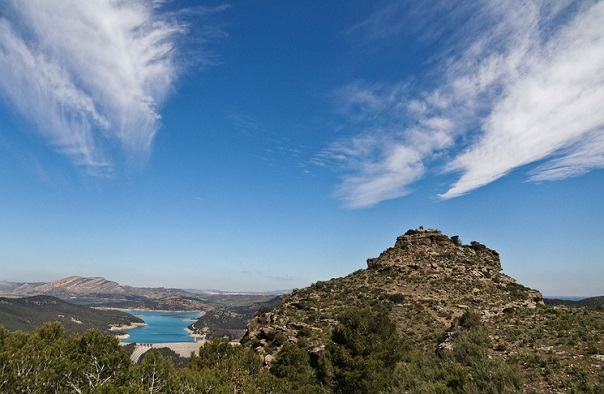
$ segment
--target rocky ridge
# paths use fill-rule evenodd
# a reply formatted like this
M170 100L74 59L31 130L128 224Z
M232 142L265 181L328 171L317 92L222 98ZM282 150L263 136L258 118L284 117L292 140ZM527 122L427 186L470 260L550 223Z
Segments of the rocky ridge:
M107 280L101 277L88 278L76 276L69 277L37 286L33 289L29 290L29 293L35 293L51 295L61 298L66 298L90 295L90 294L101 295L123 295L127 294L126 290L116 282Z

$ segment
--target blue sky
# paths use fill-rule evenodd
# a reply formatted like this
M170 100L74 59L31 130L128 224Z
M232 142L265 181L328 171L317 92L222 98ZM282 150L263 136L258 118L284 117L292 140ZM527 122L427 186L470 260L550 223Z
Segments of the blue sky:
M72 275L100 276L130 285L233 290L287 289L345 275L365 266L365 259L377 256L409 228L434 227L467 243L476 240L500 252L505 273L548 295L604 295L604 181L604 3L592 1L417 2L169 1L90 1L10 0L0 6L0 279L15 281L49 281Z

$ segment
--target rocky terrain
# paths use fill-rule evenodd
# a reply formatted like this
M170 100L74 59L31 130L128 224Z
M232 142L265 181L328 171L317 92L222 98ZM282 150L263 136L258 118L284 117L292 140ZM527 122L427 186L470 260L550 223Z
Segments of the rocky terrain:
M604 315L596 310L588 311L557 309L545 306L540 292L523 286L503 273L498 253L477 242L463 245L457 236L449 237L436 230L419 228L397 238L395 245L374 258L367 260L367 269L359 270L345 277L316 283L307 288L293 290L274 310L259 315L250 322L244 343L263 357L269 367L285 347L292 344L310 354L311 364L320 370L335 360L334 349L352 318L351 310L367 314L377 311L386 311L388 320L393 322L399 336L408 348L431 354L453 351L456 337L461 337L470 320L474 326L484 327L489 360L501 360L503 368L518 368L518 375L527 379L524 391L549 392L566 392L568 387L593 387L594 380L604 386L603 356L604 352ZM326 353L331 355L329 361L321 361ZM519 387L520 383L515 382L509 387Z

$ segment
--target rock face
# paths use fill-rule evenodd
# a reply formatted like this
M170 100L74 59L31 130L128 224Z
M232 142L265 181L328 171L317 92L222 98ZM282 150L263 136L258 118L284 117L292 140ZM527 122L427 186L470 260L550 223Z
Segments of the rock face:
M397 266L399 267L410 266L418 268L427 266L437 272L445 270L449 267L457 266L461 263L465 265L475 265L483 270L492 273L499 273L502 269L498 253L477 242L473 242L469 245L461 245L457 238L444 235L433 229L410 230L404 235L398 237L394 247L386 250L379 257L366 260L369 269L380 269Z
M298 342L302 337L310 353L319 354L332 329L338 322L338 316L349 307L371 309L380 306L388 307L390 318L396 323L399 334L413 341L419 346L433 346L433 338L455 329L456 319L469 309L477 311L484 321L520 308L534 308L543 302L543 297L539 292L517 284L515 280L503 273L498 253L477 242L473 242L469 245L462 245L457 236L449 237L433 229L424 230L420 227L397 238L395 245L381 253L379 257L367 260L368 269L357 271L345 277L317 283L284 296L282 302L273 311L256 317L248 326L248 333L244 339L262 355L274 354L274 349L284 342Z

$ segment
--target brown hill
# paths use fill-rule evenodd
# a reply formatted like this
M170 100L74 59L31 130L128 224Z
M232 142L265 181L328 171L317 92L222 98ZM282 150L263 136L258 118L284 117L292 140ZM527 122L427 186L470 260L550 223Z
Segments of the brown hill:
M61 298L74 298L93 295L97 296L104 295L110 295L114 296L128 294L118 283L99 277L88 278L76 276L72 276L66 278L40 285L29 291L31 293L35 293L55 296Z

